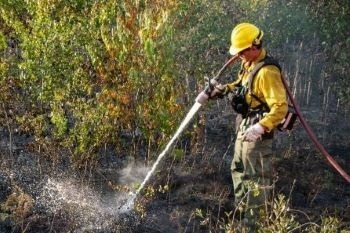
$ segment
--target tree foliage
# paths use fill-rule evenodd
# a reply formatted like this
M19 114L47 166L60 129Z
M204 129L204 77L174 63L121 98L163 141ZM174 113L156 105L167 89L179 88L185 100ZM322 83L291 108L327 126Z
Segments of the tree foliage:
M170 134L178 120L179 115L174 113L182 109L177 102L178 90L181 85L174 74L172 53L174 49L170 42L173 38L172 28L168 20L176 5L177 1L150 1L140 0L118 1L111 0L101 1L69 1L44 0L40 1L9 1L0 5L2 28L6 29L0 36L2 49L6 41L14 44L18 53L10 55L17 58L10 62L6 61L2 64L13 66L14 73L2 76L2 83L11 79L15 81L20 89L19 97L25 102L26 111L17 117L21 124L26 124L33 128L38 127L50 129L42 132L36 137L52 136L74 150L79 159L93 154L97 148L104 144L121 142L123 134L132 134L140 130L144 138L152 140ZM2 72L6 71L3 67Z
M9 0L0 2L0 52L1 100L10 108L17 106L14 116L21 128L34 134L40 142L50 143L53 139L72 151L78 161L90 158L104 145L111 144L118 148L127 147L127 151L138 147L144 147L146 143L157 149L170 137L187 107L182 97L189 96L189 102L199 90L196 84L201 82L203 75L213 75L228 57L231 30L235 24L245 21L252 22L263 28L268 46L286 53L289 45L304 43L307 49L317 37L318 50L325 58L324 70L333 78L335 90L345 107L350 98L347 72L349 68L349 4L345 1L274 0L270 1L227 1L171 0L165 1L135 0L71 1L43 0L37 1Z

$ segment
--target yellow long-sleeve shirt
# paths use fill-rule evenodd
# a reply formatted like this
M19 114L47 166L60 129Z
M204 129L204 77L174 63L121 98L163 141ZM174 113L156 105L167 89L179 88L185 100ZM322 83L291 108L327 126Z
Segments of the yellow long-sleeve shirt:
M281 72L276 66L272 65L266 65L259 70L254 79L252 86L252 93L258 97L262 101L268 105L270 111L258 122L267 129L268 132L275 128L284 118L288 110L288 104L286 96L286 92L281 79ZM234 90L235 86L240 83L244 86L248 86L248 77L250 72L254 69L255 65L266 57L266 51L263 49L260 55L255 61L251 62L247 62L243 63L244 72L238 75L238 79L232 83L226 85L231 91ZM250 95L248 92L245 97L246 101L251 108L255 108L261 104L257 99Z

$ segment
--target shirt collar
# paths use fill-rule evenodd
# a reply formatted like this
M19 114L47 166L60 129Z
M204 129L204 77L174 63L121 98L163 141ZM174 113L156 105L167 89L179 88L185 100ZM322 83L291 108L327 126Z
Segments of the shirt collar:
M255 66L256 63L258 63L266 57L266 50L263 48L259 56L256 60L252 62Z
M244 63L244 67L249 70L249 68L252 68L258 63L265 58L267 53L265 49L263 48L261 51L260 55L258 57L255 61L251 62L246 62Z

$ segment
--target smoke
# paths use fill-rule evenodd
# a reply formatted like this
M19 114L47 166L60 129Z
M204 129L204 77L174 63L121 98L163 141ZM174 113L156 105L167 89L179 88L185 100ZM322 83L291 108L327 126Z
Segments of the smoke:
M150 167L142 164L138 164L132 163L130 164L119 172L118 172L120 176L119 181L120 184L129 185L142 182L150 169Z

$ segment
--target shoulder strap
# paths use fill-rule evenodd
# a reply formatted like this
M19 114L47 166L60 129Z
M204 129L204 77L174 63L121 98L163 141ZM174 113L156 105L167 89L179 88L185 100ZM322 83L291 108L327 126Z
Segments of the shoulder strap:
M273 58L269 56L266 56L263 60L256 64L256 65L253 70L249 73L248 77L248 81L247 92L261 104L260 106L264 106L266 109L270 109L269 108L266 103L261 100L252 92L252 87L254 79L259 70L263 67L268 65L272 65L276 66L280 71L281 69L281 68L278 62Z
M253 82L255 78L256 75L261 68L268 65L272 65L276 66L280 71L281 69L281 68L278 62L273 58L269 56L266 56L263 60L256 64L256 65L253 70L249 73L248 78L248 90L251 94L252 92L252 88Z

